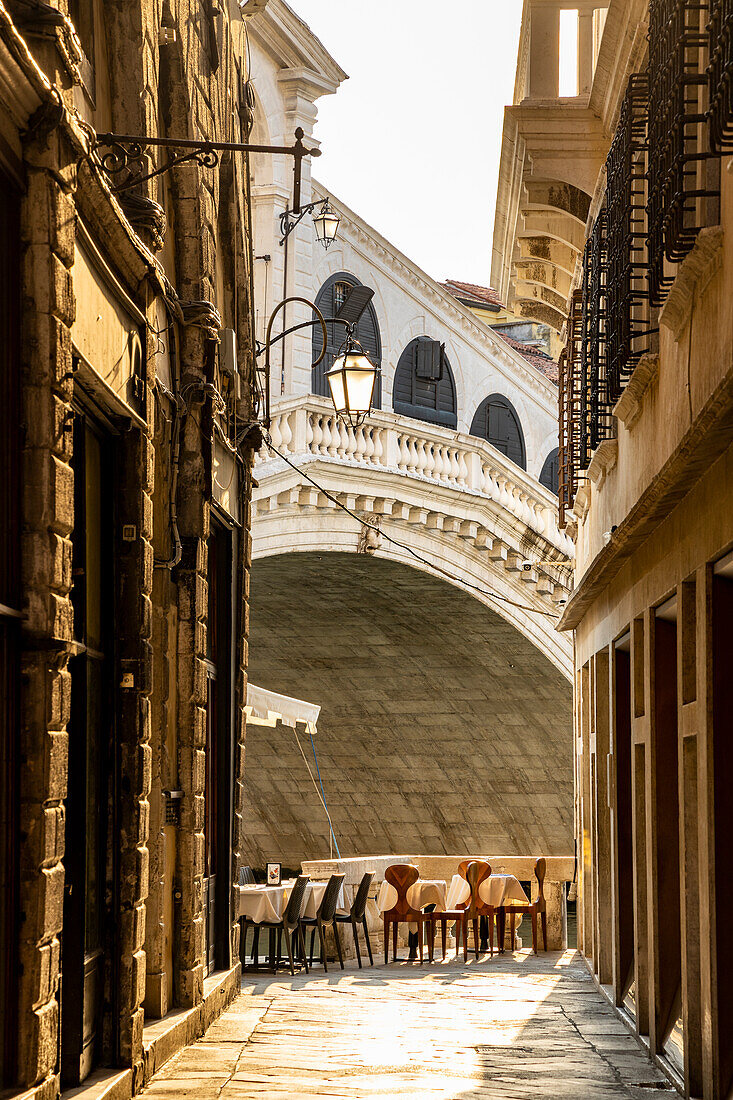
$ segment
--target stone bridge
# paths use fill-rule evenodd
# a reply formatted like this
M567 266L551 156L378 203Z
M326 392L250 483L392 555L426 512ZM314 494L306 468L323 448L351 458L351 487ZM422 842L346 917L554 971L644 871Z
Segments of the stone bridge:
M250 678L255 684L322 705L315 742L320 775L341 857L404 851L566 855L572 848L573 789L570 654L567 641L554 632L555 615L567 592L569 542L556 526L556 498L482 439L380 411L355 432L337 422L327 401L311 396L282 401L273 417L272 444L286 459L262 451L255 468L250 630ZM248 730L243 830L248 861L259 867L274 859L295 870L303 860L336 855L321 801L313 749L303 732L252 725Z
M568 638L553 627L568 594L571 541L557 526L557 498L487 442L476 437L379 410L355 431L338 421L328 400L310 395L286 400L277 406L270 429L274 451L264 447L254 472L258 483L253 495L253 559L293 552L364 552L429 571L432 565L439 576L464 589L498 613L525 636L569 679L572 673L572 649ZM311 479L372 527L379 527L382 535L368 531L307 479ZM274 453L285 455L292 466Z

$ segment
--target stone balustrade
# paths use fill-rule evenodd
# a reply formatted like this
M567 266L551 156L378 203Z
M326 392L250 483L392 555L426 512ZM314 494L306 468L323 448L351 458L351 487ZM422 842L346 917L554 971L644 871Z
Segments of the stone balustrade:
M407 855L400 854L310 861L302 862L302 872L315 881L324 881L335 873L343 873L345 885L357 886L366 870L375 872L370 897L375 897L388 866L399 863L411 863L418 867L422 877L429 879L443 879L449 884L459 864L467 855ZM575 862L572 856L546 856L547 870L544 888L547 910L547 950L565 950L567 946L567 919L566 884L574 880ZM481 855L474 858L485 860L492 866L492 872L512 874L522 882L531 882L533 900L536 895L537 884L534 875L536 856L511 856Z
M304 454L371 469L395 472L490 501L547 541L567 560L575 551L572 541L558 526L557 500L554 495L485 440L449 429L402 417L388 411L374 411L364 424L355 429L339 420L328 400L312 395L283 401L273 410L270 434L273 447L285 456ZM274 453L265 445L257 457L258 464L269 462Z

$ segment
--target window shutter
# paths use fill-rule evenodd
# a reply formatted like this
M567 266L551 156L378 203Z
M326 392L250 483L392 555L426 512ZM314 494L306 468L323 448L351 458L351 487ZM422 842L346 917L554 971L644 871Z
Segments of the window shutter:
M442 377L442 366L445 353L445 346L438 341L426 339L417 339L415 346L415 369L416 375L419 379L432 382L439 382Z

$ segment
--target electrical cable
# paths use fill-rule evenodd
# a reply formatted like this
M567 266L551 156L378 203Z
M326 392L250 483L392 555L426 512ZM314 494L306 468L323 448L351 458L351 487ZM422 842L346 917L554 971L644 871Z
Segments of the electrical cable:
M442 575L452 582L492 599L508 604L521 610L540 615L559 621L560 616L551 612L529 606L460 578L432 562L408 545L397 540L375 525L368 522L358 515L317 482L302 468L277 449L268 437L269 433L264 433L265 444L288 465L302 476L337 506L363 526L371 529L392 544L404 550L430 569Z
M333 828L329 812L324 797L322 797L299 740L296 728L292 727L295 739L307 769L317 795L325 811L329 825L330 834L340 859L340 853ZM332 847L329 855L333 854Z

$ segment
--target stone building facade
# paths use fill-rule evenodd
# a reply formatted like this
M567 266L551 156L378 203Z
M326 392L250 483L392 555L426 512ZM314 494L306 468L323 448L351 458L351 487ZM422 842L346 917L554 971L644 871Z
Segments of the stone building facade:
M110 1096L132 1095L176 1046L196 1036L233 995L240 973L232 884L238 868L241 825L249 542L252 397L251 244L246 164L241 153L196 159L155 175L179 151L149 147L143 161L126 161L122 148L96 143L101 133L242 142L248 131L245 11L180 0L19 2L0 3L0 261L3 265L0 354L0 970L0 1088L49 1098L90 1078Z
M731 897L731 611L733 604L733 380L731 111L728 89L733 69L726 9L716 0L702 6L683 0L611 0L607 7L526 0L515 105L507 110L495 240L495 269L514 287L528 316L548 318L548 304L568 342L560 362L560 517L576 542L575 587L559 625L575 637L576 827L579 876L579 944L599 985L684 1095L721 1100L733 1089L733 955L728 928ZM566 5L580 11L581 82L575 100L558 100L558 14ZM523 278L530 252L546 257L534 305ZM552 278L566 272L561 300L547 298Z

